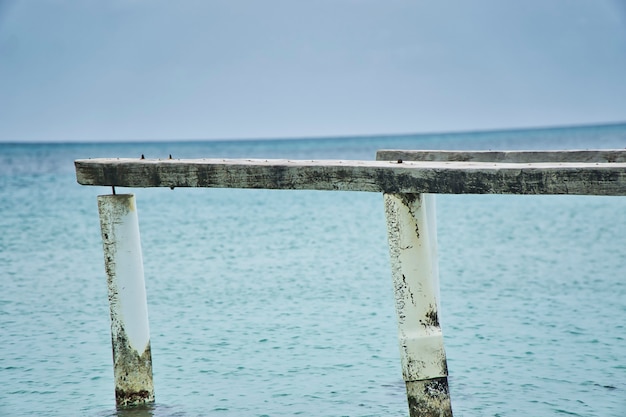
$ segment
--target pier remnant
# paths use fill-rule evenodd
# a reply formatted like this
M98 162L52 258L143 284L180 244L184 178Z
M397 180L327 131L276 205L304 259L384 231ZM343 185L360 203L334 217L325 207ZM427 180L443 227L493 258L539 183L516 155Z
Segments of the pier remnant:
M110 309L116 404L122 406L144 404L154 402L154 393L148 316L141 245L135 199L134 194L98 195L98 205L100 220Z
M626 150L530 151L424 151L380 150L375 161L272 160L236 159L144 159L84 159L75 161L77 181L82 185L122 187L189 187L359 191L383 193L397 315L402 370L411 417L452 417L448 381L448 369L439 317L439 287L434 194L616 195L626 197ZM146 296L135 199L132 194L98 196L98 201L108 281L117 405L121 406L154 402L154 395Z

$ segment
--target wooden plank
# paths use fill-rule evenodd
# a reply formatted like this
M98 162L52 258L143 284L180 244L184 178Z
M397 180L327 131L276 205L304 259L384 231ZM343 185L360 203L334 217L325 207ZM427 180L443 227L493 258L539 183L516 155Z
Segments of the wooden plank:
M594 163L626 163L626 150L622 149L612 150L570 150L548 151L463 151L457 150L453 151L431 150L381 150L377 152L376 160L383 161L395 161L399 160L408 161L438 161L461 162L491 162L514 163L562 162L567 163L581 162Z
M626 163L531 163L525 164L462 162L410 162L370 161L321 161L216 159L165 160L143 159L90 159L75 161L77 180L80 184L87 185L133 187L201 187L332 190L398 193L483 194L570 194L593 195L626 195Z

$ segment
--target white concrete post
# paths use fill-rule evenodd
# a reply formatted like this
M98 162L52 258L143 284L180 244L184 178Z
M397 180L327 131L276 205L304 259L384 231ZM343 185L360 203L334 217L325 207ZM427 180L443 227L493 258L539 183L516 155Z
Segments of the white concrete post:
M438 316L439 306L439 292L434 195L426 194L384 194L385 211L387 222L392 274L399 328L399 340L403 375L406 385L410 417L452 417L447 375L447 364L443 342L443 338Z
M108 295L110 307L116 402L118 406L134 405L154 402L154 395L149 328L143 264L135 197L131 194L98 196L98 203L108 287Z

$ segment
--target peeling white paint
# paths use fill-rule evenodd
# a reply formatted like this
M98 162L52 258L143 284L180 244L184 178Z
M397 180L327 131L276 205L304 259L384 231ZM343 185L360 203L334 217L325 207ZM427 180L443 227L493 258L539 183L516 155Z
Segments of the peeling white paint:
M439 322L439 284L437 258L437 246L434 195L420 194L384 194L385 212L387 220L389 245L396 307L398 318L399 341L403 376L408 386L417 381L436 380L445 385L447 391L447 366L442 334ZM428 398L413 398L409 392L409 404L428 403ZM411 415L422 415L412 408Z
M405 380L410 381L447 376L442 336L438 320L439 302L439 284L437 260L435 219L427 217L434 214L434 196L421 194L384 194L385 210L387 218L392 271L399 328L399 339Z
M130 345L141 355L150 341L144 273L137 212L134 195L130 194L122 195L106 195L98 197L99 209L101 213L105 258L110 257L109 266L113 276L111 288L117 296L111 298L111 307L117 319L122 323Z
M440 311L440 285L439 278L437 232L436 209L436 199L434 194L422 194L422 204L425 209L427 234L429 241L428 245L430 253L431 265L430 263L431 273L434 289L434 293L437 303L437 311Z
M134 195L130 194L98 196L98 204L102 234L111 318L111 328L116 386L116 401L118 405L130 405L155 401L154 397L147 302L138 219Z

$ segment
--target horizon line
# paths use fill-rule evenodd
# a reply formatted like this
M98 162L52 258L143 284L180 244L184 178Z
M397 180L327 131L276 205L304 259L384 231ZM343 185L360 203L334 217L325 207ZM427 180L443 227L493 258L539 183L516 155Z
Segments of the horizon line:
M626 125L626 120L621 121L555 125L549 125L530 127L514 127L459 130L437 131L369 134L353 134L297 136L260 137L220 138L207 138L131 139L87 140L58 141L53 139L46 141L0 141L0 145L71 145L112 144L170 143L175 142L183 143L198 142L211 142L215 143L228 142L286 141L322 140L343 139L406 137L415 136L451 136L473 134L479 133L484 134L531 131L571 129L576 128L608 127Z

